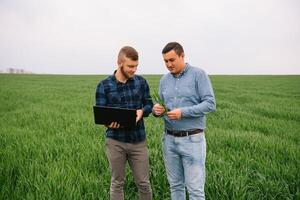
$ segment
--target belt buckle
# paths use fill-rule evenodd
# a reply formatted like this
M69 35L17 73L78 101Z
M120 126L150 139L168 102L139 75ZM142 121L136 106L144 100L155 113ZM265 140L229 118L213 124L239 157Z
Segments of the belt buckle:
M185 135L183 136L188 136L189 134L189 132L188 131L184 131Z

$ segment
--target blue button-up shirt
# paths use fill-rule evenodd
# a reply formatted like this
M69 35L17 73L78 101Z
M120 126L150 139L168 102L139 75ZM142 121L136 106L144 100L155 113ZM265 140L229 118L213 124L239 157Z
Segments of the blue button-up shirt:
M163 99L168 110L172 110L179 107L182 111L182 118L179 120L171 120L166 116L164 117L165 125L166 129L173 131L189 130L194 129L205 129L205 114L214 111L216 107L215 99L213 89L209 78L207 74L201 69L186 64L185 68L177 77L170 73L163 76L160 82L159 93L161 98Z
M144 117L148 116L151 113L153 105L151 98L150 93L149 87L147 81L143 77L136 75L132 78L128 79L126 83L119 82L115 77L115 75L113 74L100 82L97 87L96 92L96 105L114 107L136 109L144 109L143 116ZM134 128L124 128L114 129L108 128L106 131L106 136L122 142L134 143L139 142L145 140L146 136L143 118L136 124L138 125Z

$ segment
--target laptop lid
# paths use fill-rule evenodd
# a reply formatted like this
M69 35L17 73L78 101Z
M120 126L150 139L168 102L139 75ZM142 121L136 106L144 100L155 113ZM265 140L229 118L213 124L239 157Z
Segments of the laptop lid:
M108 125L112 123L110 122L117 122L119 125L120 123L120 127L135 127L136 125L136 110L134 109L129 109L113 107L101 106L93 106L95 123L97 124Z

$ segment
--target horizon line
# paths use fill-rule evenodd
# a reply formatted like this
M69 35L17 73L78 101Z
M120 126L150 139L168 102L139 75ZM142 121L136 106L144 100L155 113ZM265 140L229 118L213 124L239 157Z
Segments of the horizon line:
M70 73L1 73L0 71L0 74L17 75L57 75L68 76L66 75L76 76L76 75L80 76L84 75L85 76L107 75L108 76L113 74L105 74L87 73L80 74L78 73L74 74ZM232 76L236 76L234 75L241 76L262 76L294 76L292 75L299 76L300 74L300 73L292 74L293 73L279 74L250 74L252 73L246 74L220 74L222 73L210 74L208 72L208 75L216 76L220 75L221 76L227 76L225 75ZM148 75L164 75L168 73L165 73L145 73L138 73L135 75L143 75L141 76Z

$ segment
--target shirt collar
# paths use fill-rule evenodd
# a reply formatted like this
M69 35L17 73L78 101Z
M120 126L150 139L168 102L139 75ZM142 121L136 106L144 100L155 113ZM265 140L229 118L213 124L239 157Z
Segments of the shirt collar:
M130 81L133 81L134 79L134 75L133 77L128 79L125 83L123 83L117 80L117 77L116 79L115 75L117 71L118 70L115 70L112 75L112 80L119 84L125 84Z
M115 76L115 74L117 70L115 70L111 76L111 79L116 82L118 82L118 81Z
M185 65L185 67L181 73L180 71L180 73L177 77L173 74L172 74L174 78L178 78L181 77L189 70L190 66L187 62Z

